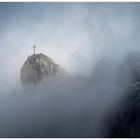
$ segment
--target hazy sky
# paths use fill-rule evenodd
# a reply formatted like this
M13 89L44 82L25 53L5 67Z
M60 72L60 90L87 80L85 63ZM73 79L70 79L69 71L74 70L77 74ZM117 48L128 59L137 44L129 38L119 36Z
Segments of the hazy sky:
M1 69L0 78L4 79L6 84L6 79L9 81L16 77L19 80L20 69L27 57L33 53L32 45L37 44L37 53L43 53L47 55L52 58L55 62L59 64L71 74L88 74L92 69L98 60L103 56L107 56L115 58L120 58L125 55L128 51L133 50L139 50L139 39L140 31L139 27L140 23L140 17L139 13L140 5L139 3L48 3L0 3L0 59Z
M106 116L116 105L120 105L120 101L123 96L123 86L118 82L116 82L120 75L116 71L118 65L112 67L112 64L117 61L122 61L122 59L128 52L133 51L140 52L140 3L0 3L0 88L0 131L0 137L5 136L39 136L45 134L45 136L80 136L88 136L97 137L105 136L102 134L102 128L108 129L108 126L103 122ZM68 79L61 82L56 80L56 82L49 80L36 87L26 90L22 90L20 87L20 69L27 57L33 53L33 46L35 43L37 47L37 53L42 53L47 55L72 75L74 74L89 75L89 77L76 76L70 77ZM109 59L104 59L107 63L96 63L101 59L107 57ZM99 64L96 70L92 68L97 64ZM109 60L115 60L111 64ZM93 73L89 74L93 69ZM10 96L7 96L9 92ZM46 129L48 130L46 134Z

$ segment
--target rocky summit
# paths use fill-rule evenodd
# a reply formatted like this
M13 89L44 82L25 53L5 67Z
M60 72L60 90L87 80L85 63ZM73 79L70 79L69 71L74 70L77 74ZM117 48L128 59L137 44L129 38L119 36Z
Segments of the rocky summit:
M39 54L34 54L28 57L24 64L23 65L21 69L21 76L20 74L21 81L23 85L27 85L37 83L41 81L45 78L52 76L64 76L66 73L67 72L52 60L52 59L45 55L41 53Z

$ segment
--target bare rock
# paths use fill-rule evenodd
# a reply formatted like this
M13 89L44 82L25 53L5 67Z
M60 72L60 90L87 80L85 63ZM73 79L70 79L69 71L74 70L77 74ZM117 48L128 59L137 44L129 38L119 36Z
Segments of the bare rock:
M52 60L52 59L45 55L40 53L41 54L34 54L28 57L21 69L21 76L20 74L21 81L23 85L27 85L37 83L50 76L63 76L67 74L67 72Z

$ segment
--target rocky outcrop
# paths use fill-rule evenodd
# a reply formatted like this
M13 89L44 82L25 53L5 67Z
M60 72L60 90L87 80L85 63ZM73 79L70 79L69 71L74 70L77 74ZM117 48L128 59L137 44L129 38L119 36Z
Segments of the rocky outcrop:
M120 78L119 76L120 81L131 85L132 84L133 84L138 81L140 81L140 53L136 52L131 52L127 54L125 59L120 68Z
M37 83L41 81L45 78L52 76L63 76L67 74L66 71L53 61L52 59L45 55L40 53L41 54L34 54L28 57L21 69L21 81L23 85L27 85Z
M111 128L109 133L109 137L116 138L131 138L140 137L140 54L136 52L132 52L127 55L125 60L121 66L121 70L120 68L121 74L119 78L120 78L120 82L124 85L125 85L126 91L126 95L119 106L119 108L110 123L111 124Z

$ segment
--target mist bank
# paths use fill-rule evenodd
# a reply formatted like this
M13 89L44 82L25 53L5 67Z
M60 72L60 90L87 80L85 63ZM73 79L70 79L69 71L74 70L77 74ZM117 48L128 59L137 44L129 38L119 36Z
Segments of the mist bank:
M140 7L140 3L0 3L0 16L1 20L0 27L1 32L0 37L0 62L1 66L0 73L0 137L105 137L109 136L110 130L110 120L116 120L111 116L115 116L122 104L129 94L130 85L139 80L139 58L136 57L137 62L127 58L127 54L132 51L136 52L140 52L139 45L139 39L140 33L139 29L140 21L140 17L139 13ZM27 88L23 88L20 81L20 69L28 56L32 53L32 47L35 43L37 47L36 53L42 53L48 56L65 69L71 76L64 79L53 79L45 80L38 85Z
M96 65L91 73L87 76L76 75L72 75L63 79L58 79L51 78L45 80L39 84L25 88L18 89L13 90L9 89L5 95L1 93L0 104L0 113L1 111L0 120L0 130L0 137L107 137L110 130L109 125L108 119L112 114L118 110L119 106L127 95L126 92L127 90L125 84L120 83L120 68L122 63L118 63L108 58L102 58ZM121 78L126 78L121 76Z

